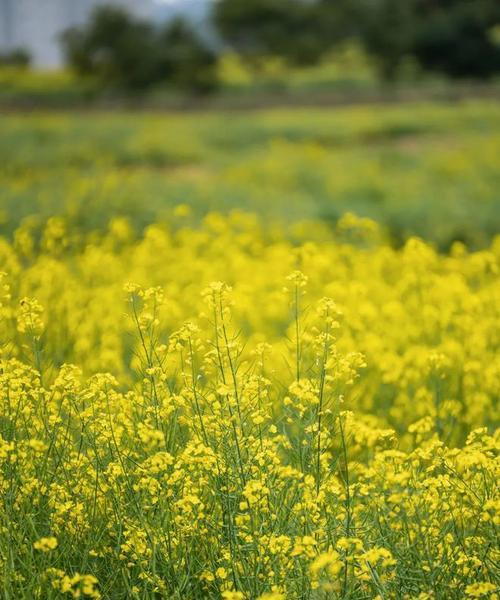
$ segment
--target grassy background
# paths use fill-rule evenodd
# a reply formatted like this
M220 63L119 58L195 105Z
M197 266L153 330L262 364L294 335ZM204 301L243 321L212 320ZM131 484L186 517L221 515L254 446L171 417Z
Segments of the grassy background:
M473 247L483 247L500 228L500 105L485 100L446 104L430 103L342 108L278 109L249 112L160 113L130 112L67 112L0 115L0 233L10 236L21 223L35 230L53 215L66 217L74 229L105 231L112 217L127 216L138 234L151 222L166 221L187 225L195 224L211 211L227 212L236 208L257 213L268 223L292 224L303 219L319 219L331 224L347 211L374 218L386 227L396 245L414 233L433 242L444 250L455 240L461 240Z

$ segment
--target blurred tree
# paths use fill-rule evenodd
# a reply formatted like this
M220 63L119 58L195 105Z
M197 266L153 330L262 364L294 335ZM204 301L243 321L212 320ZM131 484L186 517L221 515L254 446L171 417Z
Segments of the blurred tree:
M159 33L159 55L162 74L176 87L202 93L213 90L217 85L217 55L205 44L184 19L178 18L167 23Z
M31 57L30 52L23 48L17 48L15 49L3 52L0 52L0 66L12 66L25 68L28 67L31 61Z
M394 79L404 58L411 55L416 58L424 69L439 71L453 77L485 77L500 72L500 46L495 34L500 25L500 0L216 0L213 16L215 25L224 40L249 61L258 64L260 58L267 55L280 56L295 64L309 64L317 61L340 42L352 37L360 39L368 54L374 58L379 67L381 77L387 80Z
M95 10L86 26L70 29L63 34L62 41L68 63L79 73L97 77L104 85L133 90L141 90L161 82L165 82L192 91L206 91L216 86L215 67L215 56L186 24L179 20L169 23L161 29L146 21L136 19L120 8L102 5Z
M500 45L493 34L500 26L500 0L418 0L416 4L417 14L417 29L413 47L414 54L424 68L441 72L454 77L467 77L486 78L500 72Z
M495 38L494 31L500 26L500 0L350 0L319 0L324 8L322 23L336 21L337 30L340 26L347 35L359 37L368 53L375 58L380 68L381 76L385 79L394 79L403 58L410 55L414 56L424 69L437 71L453 77L467 77L484 78L500 72L500 45Z
M261 58L269 55L280 56L295 64L309 64L317 62L323 50L323 40L318 30L318 16L316 3L305 0L219 0L214 4L213 19L217 30L223 39L228 44L251 64L258 66Z
M395 79L400 65L404 57L412 53L417 27L415 4L415 0L359 0L358 14L359 18L359 35L368 54L376 60L381 78L389 81Z
M68 63L81 73L95 75L105 84L133 89L145 88L159 79L159 65L155 30L151 24L133 18L125 11L120 8L101 6L94 11L88 24L81 28L72 28L64 33L62 40Z

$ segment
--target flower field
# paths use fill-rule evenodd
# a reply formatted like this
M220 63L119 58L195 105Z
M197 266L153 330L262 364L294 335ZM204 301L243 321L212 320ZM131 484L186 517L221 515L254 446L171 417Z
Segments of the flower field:
M102 114L86 133L91 116L63 115L2 116L6 133L0 145L3 223L0 244L0 482L2 496L0 539L1 597L9 600L62 598L278 600L498 598L500 593L498 476L500 365L500 247L493 150L499 146L499 109L485 106L421 109L437 128L463 123L464 132L449 156L437 133L427 140L429 155L379 141L382 156L395 155L387 174L405 183L399 193L417 210L416 194L455 190L461 208L442 223L449 197L417 207L424 220L397 213L395 190L379 171L381 199L357 215L347 211L346 181L370 188L377 159L366 145L366 127L413 117L402 109L374 109L368 123L368 108L345 112L346 148L330 149L317 142L272 141L262 156L248 146L233 158L230 151L167 171L164 156L196 145L194 115L177 125L178 142L161 135L162 117L121 117L122 145L116 116L105 126ZM298 175L340 186L331 196L331 217L307 202L310 181ZM292 122L292 112L251 117L263 130ZM325 122L342 123L341 115L318 116L316 136ZM153 145L157 162L144 161L144 143ZM126 169L121 161L135 142L136 153ZM143 184L153 202L144 204L137 192ZM36 139L47 140L48 151L35 153ZM441 164L431 177L424 160ZM460 229L469 244L451 240ZM491 129L482 130L484 114L490 114ZM215 207L210 199L218 191L225 195ZM352 173L339 169L353 157ZM238 211L238 189L247 200ZM287 203L287 189L299 190ZM404 167L412 152L412 170Z

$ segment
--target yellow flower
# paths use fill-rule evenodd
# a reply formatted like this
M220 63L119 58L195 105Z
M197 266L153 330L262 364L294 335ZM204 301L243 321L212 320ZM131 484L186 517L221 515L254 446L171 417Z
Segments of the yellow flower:
M221 597L224 600L244 600L245 597L243 593L235 591L231 591L227 590L222 592Z
M473 598L479 598L487 596L492 597L492 593L493 594L498 591L498 587L494 584L489 582L476 582L478 583L469 584L466 588L466 593L468 597Z
M216 576L220 579L225 579L228 577L228 573L226 569L222 567L218 567L216 571Z
M41 551L45 553L49 552L57 548L58 544L57 538L53 537L43 537L33 543L33 547L37 550Z

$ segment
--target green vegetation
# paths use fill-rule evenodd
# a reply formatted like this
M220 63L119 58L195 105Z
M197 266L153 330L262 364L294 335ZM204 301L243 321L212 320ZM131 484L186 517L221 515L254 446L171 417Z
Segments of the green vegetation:
M96 8L86 26L72 28L64 33L62 41L68 64L80 75L94 77L104 89L111 88L126 90L144 90L160 82L165 82L176 88L193 92L205 92L216 86L216 54L206 46L191 27L181 19L171 21L159 28L150 22L135 19L124 10L110 6L102 6Z
M36 71L12 66L10 67L0 67L0 105L19 108L37 106L59 107L85 103L96 97L97 89L95 84L92 80L78 77L68 71Z
M21 48L5 51L0 51L0 66L5 67L5 66L10 67L26 68L29 64L31 60L30 54L25 50Z
M496 103L470 102L459 104L418 104L393 107L372 106L336 109L269 110L249 113L119 113L15 114L0 116L0 191L1 197L0 232L11 236L21 223L35 233L42 229L47 218L59 215L67 218L73 231L105 231L115 215L129 218L137 234L152 222L167 222L175 226L197 225L210 211L227 213L235 209L258 213L270 225L280 223L288 227L291 236L298 220L321 220L329 226L347 211L374 218L386 227L396 246L413 233L423 237L445 250L454 240L461 240L473 247L483 247L499 231L500 217L498 158L500 154L500 108Z
M324 54L333 50L346 40L357 39L377 62L380 77L389 81L395 78L401 63L406 56L413 56L423 69L443 73L451 77L487 78L500 72L500 48L495 31L500 24L500 6L495 0L435 0L429 3L418 0L314 0L218 0L214 5L213 21L224 40L251 63L256 64L262 56L272 55L282 57L292 64L315 64Z
M495 87L500 73L500 5L494 0L436 0L430 3L419 0L312 0L217 0L203 25L205 36L182 17L162 23L140 19L117 7L101 6L96 8L86 23L63 32L60 39L68 67L74 75L25 73L29 55L21 49L0 56L0 105L71 106L97 100L101 102L131 101L170 105L217 91L217 98L234 98L235 92L248 94L246 101L265 104L269 94L286 94L297 103L325 101L324 93L341 92L345 94L378 93L383 88L387 97L402 85L433 94L445 84L452 93L455 85L481 80Z
M228 51L218 56L216 63L206 62L204 68L184 68L185 61L198 61L196 54L199 49L189 41L189 31L185 30L181 20L165 30L163 43L171 49L163 54L164 68L169 70L169 78L150 85L146 91L126 87L116 88L111 77L104 86L103 79L96 74L78 75L71 71L37 71L15 66L0 66L0 107L17 108L70 108L102 106L180 108L185 106L229 108L238 107L262 107L290 105L312 105L345 104L375 100L390 101L401 97L425 100L489 96L495 98L500 94L500 85L496 79L480 84L463 81L451 81L439 74L424 71L412 57L404 57L399 63L394 81L389 83L379 81L377 60L366 52L359 43L353 40L341 44L314 65L292 65L282 57L272 56L260 57L257 68L236 52ZM189 91L208 91L216 81L218 86L216 94L190 95ZM176 54L184 58L180 61L175 58Z

